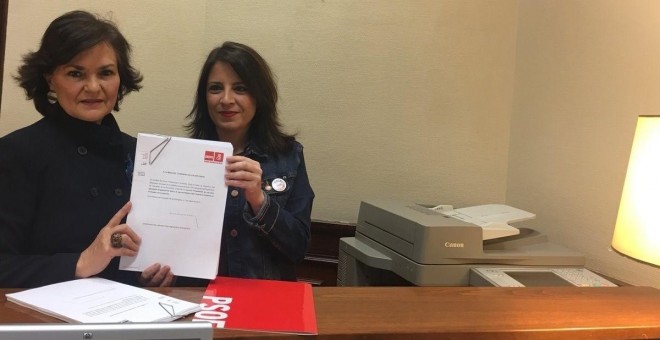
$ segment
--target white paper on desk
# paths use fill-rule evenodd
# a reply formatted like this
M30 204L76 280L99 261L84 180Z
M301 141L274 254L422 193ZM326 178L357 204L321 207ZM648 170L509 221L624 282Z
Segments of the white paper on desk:
M63 282L10 294L6 294L7 300L68 322L93 323L148 322L162 322L171 321L200 310L200 304L174 298L152 291L100 278L88 278Z
M127 218L127 224L143 239L138 253L135 257L121 256L119 268L125 270L142 271L154 263L169 265L174 275L212 279L217 277L227 189L224 178L226 157L233 154L233 146L229 143L139 133L138 137L133 176L131 196L132 208Z

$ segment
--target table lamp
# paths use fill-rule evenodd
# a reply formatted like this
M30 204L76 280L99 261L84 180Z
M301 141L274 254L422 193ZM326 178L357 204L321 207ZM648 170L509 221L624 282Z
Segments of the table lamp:
M645 263L660 266L660 116L639 116L638 119L630 157L611 246L619 253Z

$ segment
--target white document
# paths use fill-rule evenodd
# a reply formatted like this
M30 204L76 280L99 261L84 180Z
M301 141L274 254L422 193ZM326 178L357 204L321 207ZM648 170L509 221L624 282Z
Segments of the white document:
M53 284L6 295L7 300L65 321L79 323L109 323L132 322L164 322L171 321L200 310L200 304L174 298L152 291L100 278L87 278Z
M463 221L481 226L483 231L482 238L486 240L520 234L520 230L508 224L511 223L522 221L534 218L535 214L518 209L510 206L499 204L482 205L451 210L451 208L446 210L436 209L446 216L452 217Z
M212 279L217 277L227 189L225 182L225 158L233 154L233 146L229 143L139 133L138 137L133 176L131 196L132 208L127 218L127 224L143 239L138 253L135 257L122 256L119 269L135 271L142 271L154 263L169 265L175 275Z

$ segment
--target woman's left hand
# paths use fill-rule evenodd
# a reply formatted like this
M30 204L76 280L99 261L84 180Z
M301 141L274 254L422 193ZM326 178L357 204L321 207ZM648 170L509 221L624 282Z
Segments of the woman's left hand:
M227 159L225 181L228 186L232 186L244 189L246 199L255 214L259 211L265 199L261 187L262 179L261 181L262 170L259 162L243 156L229 156Z
M164 287L171 286L173 283L175 278L169 266L162 266L157 263L155 263L144 270L140 275L139 281L143 286L148 287Z

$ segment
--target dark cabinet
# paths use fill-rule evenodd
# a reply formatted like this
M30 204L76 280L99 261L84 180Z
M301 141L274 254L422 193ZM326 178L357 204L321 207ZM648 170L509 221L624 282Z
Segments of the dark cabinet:
M307 253L303 262L296 267L298 280L310 283L315 286L336 286L337 276L339 239L343 237L351 237L355 236L355 225L346 223L325 221L312 221L311 230L311 243Z

